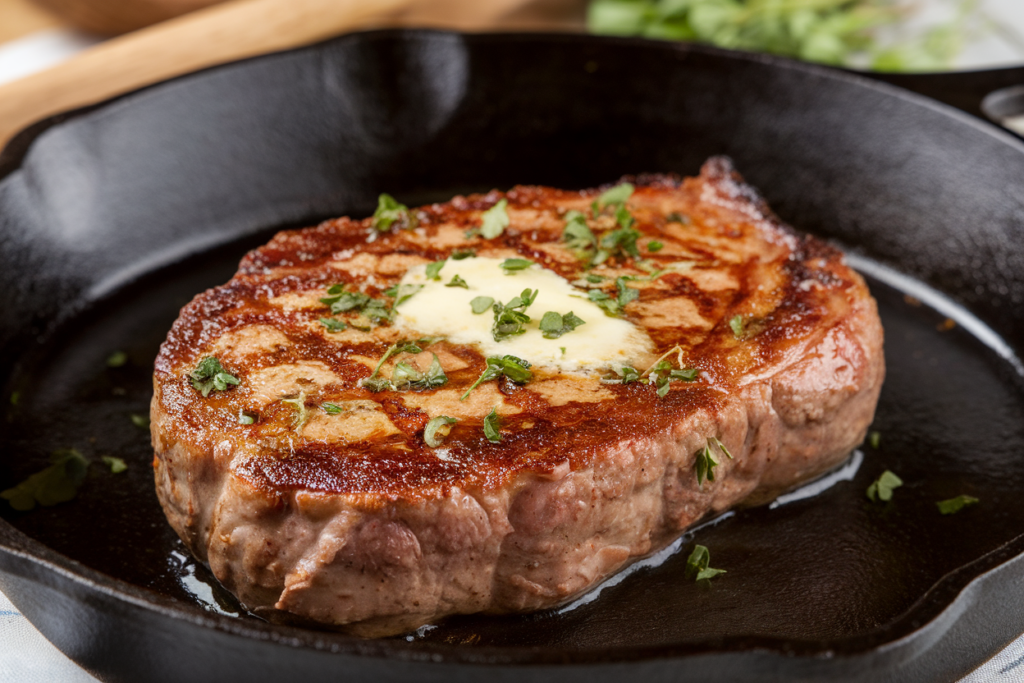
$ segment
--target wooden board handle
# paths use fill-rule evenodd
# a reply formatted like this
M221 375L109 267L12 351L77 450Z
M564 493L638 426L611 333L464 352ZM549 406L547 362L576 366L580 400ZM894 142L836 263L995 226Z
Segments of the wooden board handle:
M233 0L107 41L42 73L0 86L0 148L20 129L38 120L60 112L97 102L140 87L210 66L260 54L310 44L348 31L396 25L436 26L468 30L492 29L506 18L537 2L529 0ZM515 26L560 27L558 20L521 15ZM579 0L561 0L560 5L571 8Z

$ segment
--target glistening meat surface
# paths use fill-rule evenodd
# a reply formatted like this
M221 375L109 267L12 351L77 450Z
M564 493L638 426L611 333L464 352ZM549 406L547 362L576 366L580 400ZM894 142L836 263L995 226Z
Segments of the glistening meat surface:
M169 521L193 553L251 610L273 619L313 620L368 637L399 633L454 613L534 611L564 603L628 564L668 544L696 521L741 504L759 504L836 466L865 437L883 380L882 331L873 298L837 250L780 223L725 159L714 158L693 178L640 176L624 205L592 208L602 191L520 187L412 210L382 232L369 220L337 219L306 230L284 232L246 257L231 282L199 295L182 310L157 358L152 416L157 491ZM392 288L424 265L471 251L476 259L525 258L572 284L582 300L625 297L619 314L643 338L622 359L568 369L554 362L535 363L525 384L501 375L460 398L486 369L486 355L479 346L436 337L420 342L420 352L393 353L375 375L394 382L378 392L364 384L393 345L422 336L389 310L402 295ZM203 396L189 376L209 356L239 382ZM395 388L397 363L425 373L436 356L447 380L442 386ZM504 198L509 224L494 238L480 235L482 214ZM694 369L694 379L657 383L647 371L662 355L673 370ZM565 241L569 210L582 212L595 244ZM440 414L457 420L439 447L426 444L424 427ZM335 314L320 300L339 290L358 294L364 304ZM706 447L717 462L713 481L698 480L697 458ZM499 418L500 442L488 437L483 424L491 412ZM626 365L637 369L643 381L617 382ZM597 319L550 342L567 345ZM326 317L346 324L333 332L319 320ZM416 310L415 293L397 310ZM528 309L534 326L543 311Z

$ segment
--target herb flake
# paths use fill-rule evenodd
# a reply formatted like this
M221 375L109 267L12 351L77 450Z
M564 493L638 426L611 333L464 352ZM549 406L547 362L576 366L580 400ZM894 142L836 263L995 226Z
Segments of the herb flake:
M506 258L500 265L507 275L527 269L535 263L531 260L519 258Z
M470 289L468 284L459 274L455 274L450 282L445 284L446 287L460 287L466 289Z
M491 443L500 443L502 439L500 431L500 416L496 413L496 405L489 414L485 418L483 424L483 428L485 436Z
M14 510L25 511L33 509L36 505L51 506L72 500L75 496L86 475L89 462L74 448L55 451L50 458L51 465L32 475L16 486L0 492L0 498L7 499Z
M481 218L480 235L486 239L492 239L501 235L505 229L511 223L507 211L507 199L503 198L493 206L482 214Z
M227 372L216 357L209 356L203 359L190 374L190 379L193 387L201 393L203 397L208 397L212 391L225 391L230 386L239 384L238 378Z
M402 204L386 193L381 193L378 199L378 206L373 215L373 227L380 232L388 232L396 222L400 228L411 229L417 227L417 220L408 207Z
M111 456L105 455L101 457L103 463L109 466L111 473L116 474L126 471L127 466L123 459Z
M705 546L697 544L687 560L685 573L686 577L696 581L709 580L721 574L726 573L726 570L716 569L709 567L710 555L708 550Z
M470 303L473 314L481 314L490 309L495 302L494 298L487 296L476 296Z
M111 368L116 368L124 366L128 360L127 354L123 351L117 350L109 355L106 360L106 365Z
M571 311L563 315L548 310L542 317L539 325L544 338L549 339L556 339L569 332L586 323Z
M457 423L458 419L443 415L430 419L424 429L424 441L428 447L435 448L441 446L444 440L448 435L453 425Z
M340 332L345 330L348 326L346 322L336 319L322 317L317 321L330 332Z
M893 472L887 470L867 488L866 494L869 499L875 502L887 502L892 499L894 490L903 485L903 481Z
M470 386L459 400L465 400L474 389L482 383L495 379L503 375L519 384L524 384L532 380L532 372L528 369L532 366L529 362L511 355L506 355L502 357L490 357L486 359L486 366L484 371L474 384Z
M946 515L954 514L966 507L978 503L979 499L970 495L962 494L954 498L937 502L936 504L941 514Z

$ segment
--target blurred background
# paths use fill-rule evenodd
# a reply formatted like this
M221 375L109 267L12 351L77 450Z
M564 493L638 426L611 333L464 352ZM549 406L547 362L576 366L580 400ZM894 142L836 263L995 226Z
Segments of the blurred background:
M710 43L724 47L781 54L807 60L862 69L923 72L1024 64L1024 2L1020 0L475 0L409 0L405 2L368 0L358 4L364 13L379 8L379 24L450 26L475 30L500 29L569 30ZM43 70L111 38L168 22L222 4L220 0L0 0L0 85ZM353 2L321 3L327 13L351 10ZM279 0L281 8L296 6L298 14L308 2ZM234 0L226 5L271 4L263 0ZM481 19L480 6L494 8Z

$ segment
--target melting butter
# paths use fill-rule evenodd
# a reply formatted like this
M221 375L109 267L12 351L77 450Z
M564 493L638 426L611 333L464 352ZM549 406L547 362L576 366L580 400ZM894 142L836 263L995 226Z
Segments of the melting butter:
M447 261L439 274L441 280L427 280L424 264L411 268L403 278L402 285L422 286L421 290L397 307L396 325L424 336L442 336L455 343L477 345L485 356L515 355L537 365L564 371L582 371L611 366L633 365L654 347L646 332L624 319L607 316L602 309L588 299L586 292L575 287L559 275L536 264L524 270L507 274L500 266L502 259L479 257ZM531 318L525 333L496 342L491 331L495 316L490 308L478 315L472 312L470 301L479 296L487 296L505 304L525 289L538 290L537 298L526 312ZM540 320L547 311L565 314L571 311L586 323L556 339L545 339L538 327ZM457 274L468 284L468 288L446 286Z

